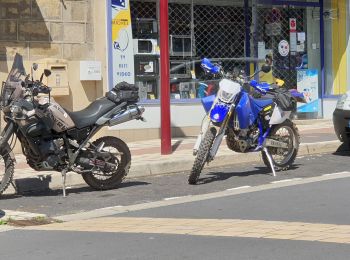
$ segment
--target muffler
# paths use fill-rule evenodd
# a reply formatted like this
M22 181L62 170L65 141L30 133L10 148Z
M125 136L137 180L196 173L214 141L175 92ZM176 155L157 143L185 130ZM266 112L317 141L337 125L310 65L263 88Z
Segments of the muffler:
M141 106L137 106L139 107L135 107L129 108L125 111L123 111L116 115L111 119L109 121L109 126L113 126L124 123L131 120L135 119L139 119L145 110L145 108Z

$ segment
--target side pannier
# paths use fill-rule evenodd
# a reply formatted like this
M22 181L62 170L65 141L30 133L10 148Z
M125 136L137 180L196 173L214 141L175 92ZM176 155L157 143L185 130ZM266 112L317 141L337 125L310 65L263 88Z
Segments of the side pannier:
M284 89L276 89L274 96L274 100L277 105L284 111L291 111L295 109L296 105L294 100L291 94L288 90Z

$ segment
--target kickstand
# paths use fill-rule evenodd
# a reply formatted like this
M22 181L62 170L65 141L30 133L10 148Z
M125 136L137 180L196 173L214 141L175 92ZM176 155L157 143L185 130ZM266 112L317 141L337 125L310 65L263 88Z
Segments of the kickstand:
M66 177L67 171L65 168L64 171L63 169L61 173L62 175L62 185L63 193L63 197L66 197L66 187L65 185L66 181Z
M263 150L265 153L267 157L270 164L270 166L272 170L273 176L276 177L276 174L274 164L271 156L266 147L264 147Z
M14 181L12 179L11 181L11 185L12 185L14 189L16 194L19 194L19 192L17 187Z

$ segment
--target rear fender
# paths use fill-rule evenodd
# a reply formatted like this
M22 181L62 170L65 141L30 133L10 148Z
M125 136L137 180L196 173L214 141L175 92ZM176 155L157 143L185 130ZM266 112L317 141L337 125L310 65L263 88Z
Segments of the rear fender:
M269 123L271 125L275 125L283 123L283 122L289 118L290 118L291 112L292 111L284 111L279 107L277 106L275 107L270 120Z

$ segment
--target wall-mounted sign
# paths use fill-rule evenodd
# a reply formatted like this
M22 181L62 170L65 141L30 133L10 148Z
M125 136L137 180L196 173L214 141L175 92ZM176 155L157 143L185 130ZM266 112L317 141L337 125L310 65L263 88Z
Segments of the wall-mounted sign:
M290 49L289 44L286 40L283 40L279 43L278 48L279 54L284 57L288 56L289 54Z
M304 43L306 40L306 36L305 32L298 32L298 41L301 41L299 42Z
M297 50L297 33L295 32L290 32L290 52L296 52Z
M129 0L112 0L112 45L113 67L112 74L113 72L113 86L110 86L111 88L118 83L124 81L129 83L133 85L135 80L134 69L134 61L133 40L132 35L131 20L130 7Z
M296 18L290 18L289 20L289 24L290 32L296 32L297 26L297 22Z
M101 62L99 61L80 61L80 80L92 80L97 81L101 80Z

